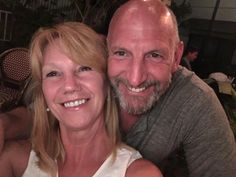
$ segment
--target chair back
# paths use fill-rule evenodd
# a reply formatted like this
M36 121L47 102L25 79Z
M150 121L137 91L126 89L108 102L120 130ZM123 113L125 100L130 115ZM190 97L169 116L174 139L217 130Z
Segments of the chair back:
M13 105L15 106L20 102L25 91L31 79L31 75L30 60L29 53L28 49L24 48L12 48L14 49L9 49L0 54L0 84L1 82L0 89L0 108L5 104L4 109L5 109L6 105L10 107ZM6 104L7 103L11 103L11 105L7 104Z

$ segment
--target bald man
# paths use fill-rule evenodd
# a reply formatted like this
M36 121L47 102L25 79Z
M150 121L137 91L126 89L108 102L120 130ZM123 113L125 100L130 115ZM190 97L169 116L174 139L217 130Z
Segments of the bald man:
M236 145L232 131L225 113L213 90L194 74L179 65L182 55L184 46L179 37L176 19L172 12L163 4L158 0L130 0L119 8L115 13L112 19L109 27L107 39L109 55L108 62L108 72L111 82L120 104L120 115L121 127L123 131L126 142L140 151L145 158L150 160L159 166L163 165L164 160L168 158L170 154L182 146L186 156L189 173L191 177L235 177L236 171Z

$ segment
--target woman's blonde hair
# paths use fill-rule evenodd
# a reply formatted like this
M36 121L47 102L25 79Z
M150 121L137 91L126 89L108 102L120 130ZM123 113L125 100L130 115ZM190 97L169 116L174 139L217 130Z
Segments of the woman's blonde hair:
M42 67L44 51L47 46L57 40L60 44L60 49L73 61L81 65L89 66L101 73L104 74L106 82L108 82L106 73L107 71L107 51L103 38L86 25L78 22L64 22L48 28L40 28L34 35L31 42L30 49L33 83L33 97L34 121L32 133L32 145L34 150L39 158L39 162L38 164L41 169L55 177L57 170L56 160L64 160L65 152L60 137L59 128L59 124L56 118L50 113L46 111L47 107L42 90ZM111 91L110 84L108 84L107 95L104 111L105 111L105 124L107 132L112 141L113 147L113 151L114 153L116 148L120 143L120 139L118 125L118 115L114 97Z

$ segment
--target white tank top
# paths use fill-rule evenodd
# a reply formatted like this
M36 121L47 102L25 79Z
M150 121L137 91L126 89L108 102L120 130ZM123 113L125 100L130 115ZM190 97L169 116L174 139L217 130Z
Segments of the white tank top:
M122 146L122 147L117 149L117 154L116 158L114 162L112 160L112 155L109 156L94 175L91 177L125 177L125 174L128 167L133 161L137 159L142 158L139 152L129 147ZM49 175L40 169L37 165L38 157L37 157L35 152L32 150L30 154L28 165L22 177L33 177L31 176L38 177L50 177Z

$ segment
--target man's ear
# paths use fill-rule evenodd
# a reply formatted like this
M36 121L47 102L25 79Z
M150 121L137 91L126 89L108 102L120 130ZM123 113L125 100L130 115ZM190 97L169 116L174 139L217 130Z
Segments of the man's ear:
M180 41L176 46L175 52L174 55L174 59L172 69L172 73L176 71L178 68L180 61L181 63L182 54L183 56L184 45L183 41Z

